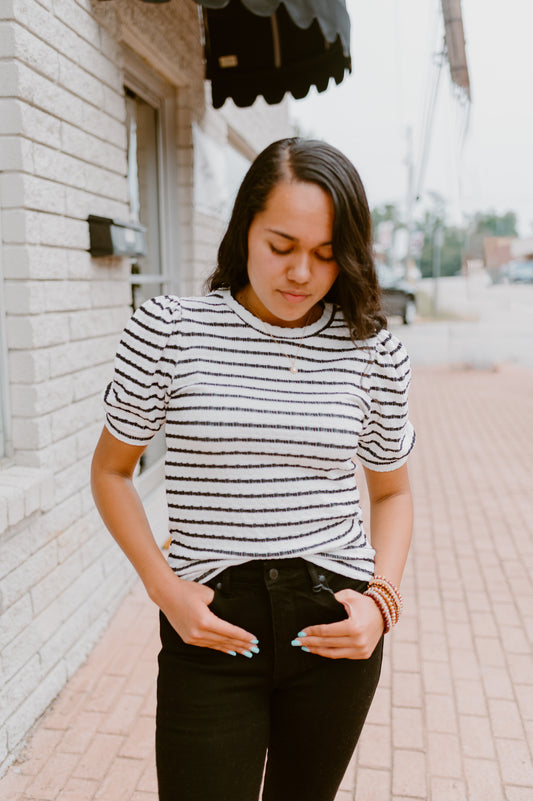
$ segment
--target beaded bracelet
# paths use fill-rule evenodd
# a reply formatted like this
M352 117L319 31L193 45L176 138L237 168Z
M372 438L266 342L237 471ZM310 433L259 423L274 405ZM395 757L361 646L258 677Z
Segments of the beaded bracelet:
M382 576L377 575L371 580L370 584L378 584L382 586L388 590L393 596L396 600L396 601L401 612L403 608L403 600L400 592L391 581Z
M397 623L403 607L403 599L398 589L389 580L382 576L374 576L370 581L367 589L364 594L370 597L375 602L379 609L383 618L384 624L384 630L386 634Z
M386 603L380 594L376 592L371 588L368 588L364 594L372 599L380 611L384 624L384 632L386 633L394 626L391 614Z
M378 588L374 587L370 587L368 591L370 596L375 600L379 598L381 602L385 607L388 614L386 620L390 619L391 623L391 627L397 623L399 618L399 614L395 606L391 603L389 598L382 593Z
M396 623L401 613L401 608L399 604L397 599L393 596L387 588L385 588L379 584L372 584L371 589L375 592L379 593L380 595L386 603L393 617L396 618Z

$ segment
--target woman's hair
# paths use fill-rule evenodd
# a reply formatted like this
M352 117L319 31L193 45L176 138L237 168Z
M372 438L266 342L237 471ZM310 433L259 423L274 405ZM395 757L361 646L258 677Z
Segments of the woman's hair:
M286 138L273 143L258 155L246 174L238 192L228 226L219 248L217 266L207 283L209 291L228 287L234 295L248 284L248 234L250 226L256 215L265 209L269 195L278 184L284 181L308 182L318 185L331 197L334 209L332 248L334 258L339 268L339 273L325 300L338 305L354 339L366 339L385 327L387 321L381 309L380 290L372 255L372 226L368 202L359 174L348 158L335 148L322 141L296 138Z

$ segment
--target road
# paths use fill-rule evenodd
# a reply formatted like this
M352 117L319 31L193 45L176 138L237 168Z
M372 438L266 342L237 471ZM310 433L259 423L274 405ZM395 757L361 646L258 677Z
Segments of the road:
M405 343L414 364L457 364L480 369L491 369L502 363L513 363L533 368L533 284L489 285L484 275L468 277L440 278L438 288L438 308L441 318L436 320L419 317L415 323L409 326L392 324L391 329ZM432 299L434 290L432 278L418 282L417 289Z

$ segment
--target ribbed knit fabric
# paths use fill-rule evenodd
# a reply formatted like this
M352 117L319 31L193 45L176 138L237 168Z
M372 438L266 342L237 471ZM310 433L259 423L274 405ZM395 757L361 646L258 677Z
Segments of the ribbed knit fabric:
M340 311L327 304L320 319L303 329L267 325L240 305L227 290L219 290L201 298L158 297L144 303L129 320L117 352L114 378L104 393L107 429L119 440L134 445L146 445L164 423L166 435L166 486L171 537L169 564L183 578L205 582L226 567L254 559L302 557L318 565L363 580L372 577L374 552L363 529L354 458L373 471L393 470L403 464L414 443L414 431L408 420L407 393L410 380L409 360L403 345L386 330L363 342L352 342ZM299 372L289 372L293 363Z

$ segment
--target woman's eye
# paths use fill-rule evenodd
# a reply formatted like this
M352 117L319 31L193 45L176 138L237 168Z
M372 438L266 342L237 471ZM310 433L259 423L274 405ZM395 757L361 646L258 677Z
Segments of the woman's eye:
M279 255L287 255L291 252L291 248L284 250L275 247L274 245L270 244L270 247L273 253Z
M334 258L333 254L326 254L328 255L317 253L317 258L321 261L325 262L329 262L334 260Z

